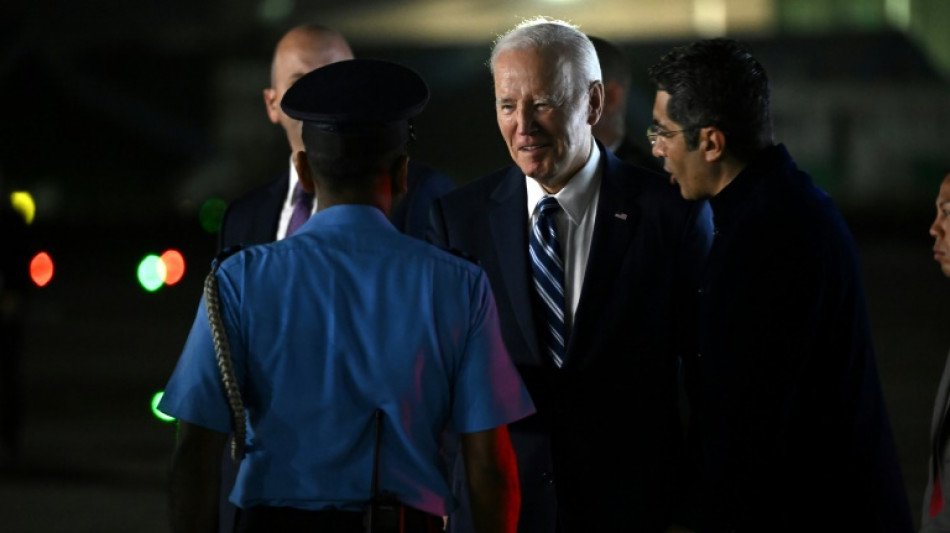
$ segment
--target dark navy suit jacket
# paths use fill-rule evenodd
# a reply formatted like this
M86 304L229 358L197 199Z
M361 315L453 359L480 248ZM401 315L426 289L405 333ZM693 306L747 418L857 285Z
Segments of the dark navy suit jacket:
M602 156L602 180L586 273L563 368L554 368L539 348L528 249L529 223L525 175L513 165L450 192L434 203L427 240L470 256L485 269L494 292L504 341L539 410L532 416L509 426L517 457L522 491L521 533L609 531L662 531L670 522L683 477L683 438L677 403L678 357L692 338L688 326L695 301L695 277L712 237L708 204L685 202L666 177L622 162L598 143ZM463 507L449 519L454 532L469 530L460 468L456 468L456 483Z
M849 229L831 199L798 169L782 144L761 153L711 201L717 232L702 281L698 351L684 361L696 406L692 413L698 429L696 515L689 525L703 532L763 531L797 533L803 531L850 531L866 533L910 533L912 520L877 369L857 251Z

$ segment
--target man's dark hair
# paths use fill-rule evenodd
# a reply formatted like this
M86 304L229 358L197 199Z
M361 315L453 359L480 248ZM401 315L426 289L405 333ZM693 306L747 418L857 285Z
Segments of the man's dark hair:
M712 125L725 133L727 141L727 149L740 160L747 161L759 151L773 144L770 105L770 88L766 71L757 60L734 40L715 38L700 41L674 48L649 69L649 77L658 90L666 91L670 96L667 109L668 116L687 130L684 134L687 146L691 151L698 146L699 129Z
M394 140L389 131L366 131L354 134L344 134L328 132L304 121L302 137L306 148L308 162L316 180L330 192L337 193L346 190L357 190L364 189L378 177L382 171L393 171L393 165L399 157L407 154L408 140Z

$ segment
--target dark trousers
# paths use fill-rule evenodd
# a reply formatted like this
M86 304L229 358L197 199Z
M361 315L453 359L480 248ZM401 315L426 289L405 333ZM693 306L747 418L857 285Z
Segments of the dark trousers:
M367 533L365 513L334 510L311 511L287 507L253 507L246 509L238 509L236 533ZM402 511L395 515L384 512L377 513L374 522L379 526L373 529L373 533L443 533L443 519L409 507L401 507Z

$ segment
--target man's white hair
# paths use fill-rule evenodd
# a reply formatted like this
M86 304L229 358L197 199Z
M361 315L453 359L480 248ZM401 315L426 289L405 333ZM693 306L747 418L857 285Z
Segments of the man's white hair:
M510 30L497 38L493 46L489 65L493 75L498 55L506 51L529 48L543 51L552 50L557 52L569 62L572 71L570 92L575 97L586 92L594 81L602 81L602 74L596 50L587 36L574 25L566 21L540 16L530 19L526 19Z

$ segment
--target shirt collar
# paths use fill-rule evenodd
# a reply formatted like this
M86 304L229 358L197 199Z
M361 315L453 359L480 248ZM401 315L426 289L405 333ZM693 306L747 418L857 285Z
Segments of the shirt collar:
M293 160L293 155L292 153L289 159L288 186L288 191L285 200L286 205L292 209L294 200L293 195L295 187L298 182L298 175Z
M554 195L561 207L572 223L579 224L591 203L590 199L597 189L593 186L600 166L601 154L592 138L590 156L585 164L567 183L559 192ZM529 216L534 212L536 205L541 198L549 195L533 178L526 177L528 203L527 207Z

